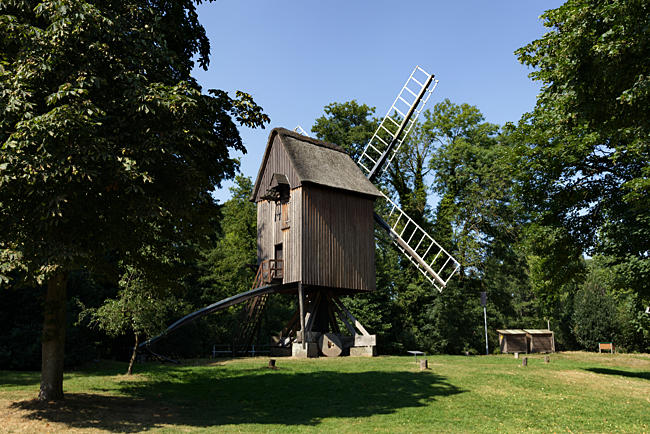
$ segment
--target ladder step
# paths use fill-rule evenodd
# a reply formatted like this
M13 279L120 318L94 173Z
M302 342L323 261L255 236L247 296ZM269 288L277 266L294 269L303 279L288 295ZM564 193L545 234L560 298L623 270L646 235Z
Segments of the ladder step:
M385 118L387 119L394 123L395 125L399 127L399 123L393 119L393 118L389 116L390 117Z
M391 138L394 138L394 133L387 128L382 124L381 123L380 128L381 128L388 132L391 136Z
M402 101L408 106L410 107L413 103L411 102L406 101L405 99L400 96L398 96L398 99Z
M405 87L405 91L406 90L410 93L415 97L417 97L417 94L407 87Z
M424 87L424 84L417 80L415 77L411 76L411 80L415 81L420 87L420 88Z
M387 147L388 147L388 143L385 142L381 137L377 135L376 138L380 141Z

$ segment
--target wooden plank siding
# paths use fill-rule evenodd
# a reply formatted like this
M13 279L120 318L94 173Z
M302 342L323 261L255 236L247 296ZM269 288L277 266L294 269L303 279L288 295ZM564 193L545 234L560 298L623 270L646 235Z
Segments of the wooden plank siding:
M275 206L273 202L264 200L257 202L257 238L258 260L258 264L267 259L272 259L273 255L274 239L273 217L275 210Z
M342 191L309 184L303 186L302 191L302 272L301 279L303 284L355 290L374 290L375 286L373 214L373 199Z
M298 176L281 142L279 135L275 135L268 157L261 175L260 187L254 199L255 202L261 201L261 197L265 194L267 189L271 182L271 179L274 173L284 174L288 178L291 190L301 185Z
M288 206L289 212L289 220L285 226L281 220L281 204L266 200L262 200L257 203L257 250L258 264L267 259L274 259L275 244L283 243L284 278L283 283L299 282L301 275L301 223L302 219L301 210L301 188L291 190Z
M301 247L302 241L301 237L302 229L302 215L301 211L302 195L302 188L292 189L289 204L289 216L288 229L283 230L283 238L285 259L284 262L285 266L284 283L292 283L300 281L302 265L301 260Z

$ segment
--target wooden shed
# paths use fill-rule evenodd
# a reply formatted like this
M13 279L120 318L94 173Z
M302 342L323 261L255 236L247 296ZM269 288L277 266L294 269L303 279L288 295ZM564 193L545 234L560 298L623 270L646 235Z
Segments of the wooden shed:
M502 353L527 353L528 349L526 331L521 329L506 329L502 330L498 330L500 349Z
M275 128L270 134L251 198L257 204L258 244L258 263L271 259L282 264L281 282L289 287L300 284L314 288L336 289L346 292L369 291L375 289L374 199L382 195L341 147L310 138L282 128Z
M506 329L502 330L498 330L500 349L502 353L540 353L555 352L554 338L554 334L551 330L541 329Z
M525 329L528 343L528 352L535 353L548 353L555 352L554 337L553 331L545 329Z

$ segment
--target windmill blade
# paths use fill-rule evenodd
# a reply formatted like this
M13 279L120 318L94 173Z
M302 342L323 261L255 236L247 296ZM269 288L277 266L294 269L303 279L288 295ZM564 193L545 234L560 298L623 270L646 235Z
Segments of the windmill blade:
M439 244L392 201L384 195L387 205L385 219L375 212L375 219L380 226L386 230L395 244L427 279L441 292L451 278L460 268L460 264Z
M308 133L303 129L301 125L298 125L294 128L294 132L296 132L300 134L305 136L310 137Z
M369 142L356 162L371 182L382 175L392 161L410 132L418 117L438 83L434 76L428 73L418 66L416 66Z

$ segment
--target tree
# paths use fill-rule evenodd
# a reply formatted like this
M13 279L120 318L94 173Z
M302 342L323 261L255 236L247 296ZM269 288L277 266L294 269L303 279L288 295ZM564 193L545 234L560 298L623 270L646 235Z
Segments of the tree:
M169 292L168 288L160 289L148 282L142 272L131 266L126 266L125 271L118 284L120 288L116 298L108 299L98 308L84 308L79 316L81 322L87 317L91 326L95 326L113 337L123 335L129 332L134 334L134 345L126 375L131 375L137 352L137 348L142 338L146 339L160 333L165 327L169 314L182 309L183 303Z
M572 318L574 326L574 333L578 342L583 348L592 350L597 348L598 342L609 341L613 341L615 330L615 306L614 299L608 294L603 286L592 275L585 283L581 289L577 292L574 301L574 310Z
M354 161L359 157L365 146L370 140L378 125L377 120L371 118L375 111L375 107L370 107L364 104L359 104L354 100L341 103L334 102L324 107L325 114L317 119L311 129L319 139L342 146Z
M218 238L214 247L206 253L202 264L206 272L202 279L210 288L204 296L204 302L210 303L249 290L255 277L255 265L257 261L257 213L255 203L250 201L253 185L251 178L239 174L235 179L235 185L230 188L231 197L221 208L221 218L219 224Z
M262 126L269 119L249 95L239 91L234 99L223 91L211 90L205 95L190 73L196 60L202 69L208 67L209 42L198 19L193 0L170 2L130 0L120 2L61 0L50 2L21 1L0 3L0 175L0 248L15 256L11 264L23 266L31 278L46 282L47 290L43 330L40 400L54 400L63 398L62 386L66 285L71 270L87 267L97 270L116 264L115 258L123 259L145 273L155 277L158 258L179 254L175 246L202 242L210 232L216 206L210 193L225 178L233 176L238 164L229 154L231 149L244 150L235 122L252 127Z
M230 187L231 197L221 208L221 216L217 230L215 243L213 247L205 251L201 263L201 274L200 281L203 288L200 301L203 305L207 305L230 296L250 290L255 277L257 260L257 218L256 205L250 201L253 185L251 178L239 174L235 179L235 185ZM208 324L213 339L230 343L239 318L232 308L229 314L220 313L217 321L206 318L203 322Z
M435 105L433 113L425 113L426 120L423 125L428 140L437 143L438 147L429 164L435 173L434 190L443 198L438 205L437 215L445 220L444 226L455 231L451 238L463 267L475 270L486 259L486 250L495 237L512 233L516 218L512 196L511 167L509 163L510 151L507 141L497 139L498 126L486 122L478 107L465 104L458 105L446 100ZM450 235L438 234L445 238Z
M528 169L522 180L523 195L530 209L536 212L539 224L565 230L569 242L577 246L580 252L607 254L622 268L632 273L635 292L647 295L650 272L650 164L650 66L647 61L650 56L650 4L640 0L591 1L586 0L569 0L561 7L546 12L542 17L550 32L515 52L521 62L534 68L531 77L543 84L535 109L520 121L521 144L519 165Z

